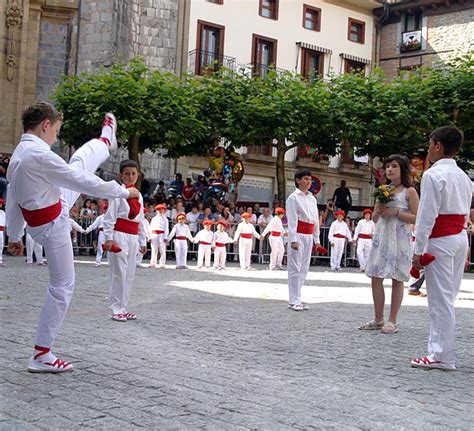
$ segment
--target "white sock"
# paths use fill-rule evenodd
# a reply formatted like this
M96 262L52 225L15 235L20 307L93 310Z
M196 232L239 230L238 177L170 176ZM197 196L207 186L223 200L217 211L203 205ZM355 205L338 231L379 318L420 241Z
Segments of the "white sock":
M57 359L55 355L50 350L47 353L39 355L36 360L43 362L54 363L56 360ZM37 350L35 347L34 351L33 356L34 357L42 352L42 350Z

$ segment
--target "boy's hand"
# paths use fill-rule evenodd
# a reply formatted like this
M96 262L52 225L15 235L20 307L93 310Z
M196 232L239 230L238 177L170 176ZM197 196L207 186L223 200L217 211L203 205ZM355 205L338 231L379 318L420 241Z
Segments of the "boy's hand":
M23 254L24 246L22 241L18 241L20 242L9 242L7 248L9 253L13 254L11 255L19 256Z
M297 242L291 242L291 248L295 250L299 250L299 243Z
M147 250L146 246L141 246L139 250L141 254L145 254Z
M128 199L139 198L140 194L140 192L135 187L131 187L127 189L129 193L129 195Z

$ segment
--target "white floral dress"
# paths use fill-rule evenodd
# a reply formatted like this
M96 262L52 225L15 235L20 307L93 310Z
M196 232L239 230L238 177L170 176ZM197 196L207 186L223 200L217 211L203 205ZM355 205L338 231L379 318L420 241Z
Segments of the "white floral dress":
M372 277L393 279L407 282L410 278L409 272L412 264L413 248L412 234L410 224L404 222L397 217L380 217L375 225L375 232L372 242L372 246L365 272L367 276ZM400 211L408 211L407 188L394 196L393 200L387 204L388 207L400 209Z

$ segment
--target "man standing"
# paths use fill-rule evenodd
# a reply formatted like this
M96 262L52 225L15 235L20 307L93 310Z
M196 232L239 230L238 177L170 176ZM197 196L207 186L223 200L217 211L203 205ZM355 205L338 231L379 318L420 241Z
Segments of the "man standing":
M318 208L316 199L309 190L311 186L312 182L311 172L306 169L295 172L295 184L297 188L288 198L286 202L286 209L288 222L289 240L290 246L288 249L288 272L289 294L289 308L294 311L302 311L309 308L301 303L301 289L309 269L310 262L313 245L319 245L320 241L320 232Z
M341 180L340 187L334 191L333 200L335 205L338 209L342 209L345 213L347 215L350 210L352 206L352 197L349 188L347 188L345 180Z

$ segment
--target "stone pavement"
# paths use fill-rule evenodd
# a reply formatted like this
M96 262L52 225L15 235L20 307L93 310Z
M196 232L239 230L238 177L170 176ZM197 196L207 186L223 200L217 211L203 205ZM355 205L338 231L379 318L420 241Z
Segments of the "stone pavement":
M378 429L474 429L474 388L473 338L474 276L466 275L457 303L457 372L427 371L409 368L409 359L425 353L428 325L427 298L406 297L399 319L400 333L392 335L359 331L355 327L372 317L371 293L368 278L350 268L342 273L333 273L322 267L312 267L302 296L312 307L308 312L296 313L286 309L287 292L285 272L271 272L260 266L258 271L242 272L235 267L221 272L208 270L138 269L129 309L139 314L139 320L122 323L112 321L107 310L109 276L108 267L95 268L90 261L76 264L77 282L75 297L56 343L55 352L75 364L75 372L58 375L29 374L26 369L47 279L47 267L26 267L22 258L6 257L7 267L0 269L1 368L0 373L0 430L111 429L208 430Z

